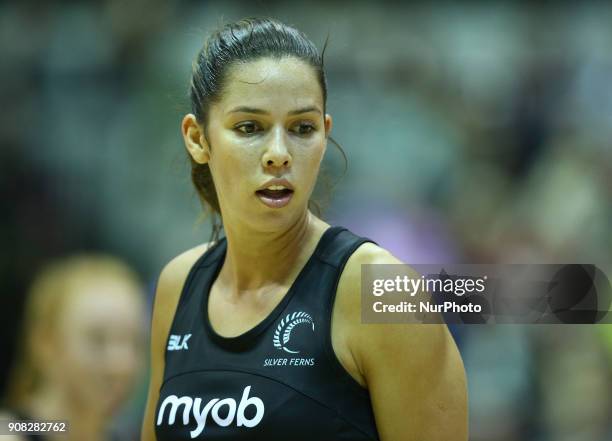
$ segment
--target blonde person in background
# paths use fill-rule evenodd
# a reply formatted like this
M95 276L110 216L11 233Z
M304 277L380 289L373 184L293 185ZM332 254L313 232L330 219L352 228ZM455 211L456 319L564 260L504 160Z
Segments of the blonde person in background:
M67 434L28 435L24 434L15 435L12 439L21 440L33 439L95 441L108 439L107 427L110 420L132 391L135 380L142 367L145 320L145 310L141 285L135 273L125 264L112 256L84 255L65 259L52 264L42 271L32 285L26 304L18 356L8 386L7 409L2 412L2 419L17 420L64 420L69 422Z

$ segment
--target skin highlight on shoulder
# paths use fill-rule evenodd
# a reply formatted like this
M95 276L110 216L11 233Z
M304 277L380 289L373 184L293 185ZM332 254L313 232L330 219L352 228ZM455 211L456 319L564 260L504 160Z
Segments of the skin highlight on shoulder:
M190 270L200 256L201 257L211 245L211 243L204 243L187 250L175 257L165 265L160 274L157 286L154 304L152 334L155 335L158 345L165 341L168 335L173 317L185 282ZM160 347L154 349L163 353L163 345Z
M378 353L381 346L374 342L380 338L388 342L392 338L401 338L401 342L397 341L393 344L402 346L411 345L412 334L405 332L422 323L415 317L409 317L407 322L399 324L362 324L361 286L362 278L362 265L406 265L415 278L420 276L417 272L400 260L387 250L373 243L364 243L352 254L346 264L339 281L333 315L333 322L336 326L335 335L332 335L334 347L348 372L364 387L367 383L367 377L366 373L368 360L386 356Z
M339 361L355 381L363 387L367 387L367 380L358 360L357 352L359 335L357 328L361 327L361 299L360 293L361 285L361 265L378 263L385 264L401 264L402 262L386 250L373 243L368 242L361 245L349 258L340 277L332 317L332 345Z
M418 424L410 428L412 433L419 434L424 439L448 439L453 435L462 440L467 439L467 390L464 367L456 345L445 324L423 324L415 318L414 323L364 324L361 320L361 264L404 264L388 251L369 242L356 250L347 263L339 284L334 315L339 331L334 344L340 360L347 370L361 385L368 388L377 418L381 439L403 439L407 428L402 422L402 415L410 414ZM449 425L445 428L430 423L437 420L445 420ZM415 270L414 277L420 277Z
M187 250L178 255L168 262L162 270L159 279L159 283L160 285L163 281L164 287L170 287L172 286L180 288L186 277L189 271L198 258L211 246L211 243L204 243Z
M160 274L157 285L154 302L152 319L150 353L150 362L151 370L147 402L142 427L142 440L155 440L153 419L155 403L157 403L164 370L164 362L165 346L181 292L189 272L199 257L209 249L212 243L204 243L188 250L178 255L165 265Z

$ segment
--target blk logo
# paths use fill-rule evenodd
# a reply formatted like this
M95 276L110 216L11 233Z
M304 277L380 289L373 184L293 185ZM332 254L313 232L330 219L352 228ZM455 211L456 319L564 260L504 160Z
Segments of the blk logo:
M169 341L167 349L169 351L187 350L189 349L188 345L188 341L192 334L187 334L183 335L170 335Z

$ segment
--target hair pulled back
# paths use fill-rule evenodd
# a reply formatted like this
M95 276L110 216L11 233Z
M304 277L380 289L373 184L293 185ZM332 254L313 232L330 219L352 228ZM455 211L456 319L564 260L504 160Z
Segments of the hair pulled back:
M212 33L198 53L193 63L190 90L191 110L200 124L206 128L211 104L218 102L223 94L229 68L238 63L243 63L267 57L278 59L293 57L305 62L313 68L322 90L324 113L327 99L327 86L323 63L326 42L321 55L313 43L302 32L291 26L270 18L247 18L225 25ZM217 240L221 225L219 221L221 214L216 190L208 164L199 164L190 157L191 165L191 178L200 199L204 206L208 206L213 211L213 227L212 238Z

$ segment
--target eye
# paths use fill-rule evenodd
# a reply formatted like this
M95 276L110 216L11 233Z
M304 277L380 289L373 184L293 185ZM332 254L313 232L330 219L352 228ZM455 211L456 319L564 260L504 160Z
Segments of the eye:
M310 134L316 130L316 128L313 123L305 122L299 122L299 123L295 125L292 129L293 132L301 136L309 135Z
M252 121L246 121L238 124L234 126L234 129L244 135L251 135L261 130L261 127L256 123Z

